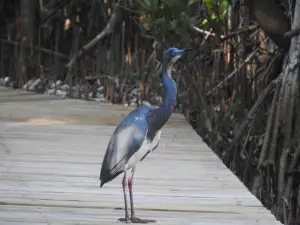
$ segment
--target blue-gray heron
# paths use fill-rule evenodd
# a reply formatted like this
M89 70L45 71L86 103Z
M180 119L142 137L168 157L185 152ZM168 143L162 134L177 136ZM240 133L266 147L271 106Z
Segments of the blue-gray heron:
M125 218L118 219L121 221L136 223L141 223L156 222L153 220L145 220L137 218L134 211L132 191L132 182L136 164L141 161L151 152L156 149L159 143L161 134L161 129L167 121L171 115L176 102L176 96L177 90L175 81L171 78L171 70L172 66L181 56L185 51L174 48L170 48L164 52L162 66L162 81L165 92L164 101L159 107L155 107L147 105L143 105L135 109L126 116L117 127L110 140L103 160L100 176L101 183L100 188L106 183L112 180L120 174L124 172L123 180L122 183L124 195L125 209ZM129 217L128 213L126 189L127 187L127 174L131 169L131 173L128 179L128 184L130 197L131 211L131 217Z

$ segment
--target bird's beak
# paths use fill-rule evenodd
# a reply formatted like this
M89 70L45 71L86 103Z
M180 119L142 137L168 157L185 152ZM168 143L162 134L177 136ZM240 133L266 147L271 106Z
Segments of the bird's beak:
M195 51L197 49L192 48L188 48L184 50L184 52L191 51Z
M177 53L176 57L177 56L181 57L185 52L191 51L195 50L193 51L197 50L192 48L188 48L183 50L178 50Z
M176 56L180 56L186 51L184 50L179 50L176 52Z
M175 63L185 52L190 50L191 49L187 49L183 50L179 50L176 52L176 56L173 57L172 62Z

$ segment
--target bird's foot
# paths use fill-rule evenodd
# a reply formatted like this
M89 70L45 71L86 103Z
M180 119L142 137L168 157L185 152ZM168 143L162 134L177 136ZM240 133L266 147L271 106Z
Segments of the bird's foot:
M154 223L157 221L153 220L150 220L142 219L135 217L133 217L130 219L132 223Z
M150 220L142 219L135 217L131 217L133 218L119 218L118 221L128 223L132 222L130 223L140 223L144 224L149 223L153 223L157 222L154 220Z
M128 223L130 220L130 218L128 217L124 218L119 218L118 221Z

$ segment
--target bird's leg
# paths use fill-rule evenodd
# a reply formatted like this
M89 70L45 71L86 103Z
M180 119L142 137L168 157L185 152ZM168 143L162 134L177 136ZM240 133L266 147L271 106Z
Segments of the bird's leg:
M127 175L127 168L125 168L124 174L122 182L123 192L124 196L125 208L125 218L121 218L117 220L122 221L128 223L129 219L128 212L127 195L126 194L127 178L126 179Z
M130 177L128 179L128 184L130 197L131 213L131 218L135 218L135 214L133 202L132 188L132 184L135 168L134 166L132 169L132 173Z
M132 173L130 177L128 179L128 184L130 197L131 211L131 222L134 223L146 223L157 222L154 220L146 220L138 218L135 215L135 213L133 201L132 186L134 173L135 171L135 167L132 168Z

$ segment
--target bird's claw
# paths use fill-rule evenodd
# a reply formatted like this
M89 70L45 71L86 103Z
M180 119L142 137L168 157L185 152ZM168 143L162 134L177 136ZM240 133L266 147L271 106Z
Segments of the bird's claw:
M135 217L132 217L131 220L132 223L154 223L157 221L153 220L146 220Z
M128 223L130 219L131 218L126 217L128 218L119 218L118 221Z
M131 217L133 218L119 218L118 221L128 223L132 222L130 223L144 223L142 224L150 223L154 223L157 221L153 220L146 220L135 217Z

